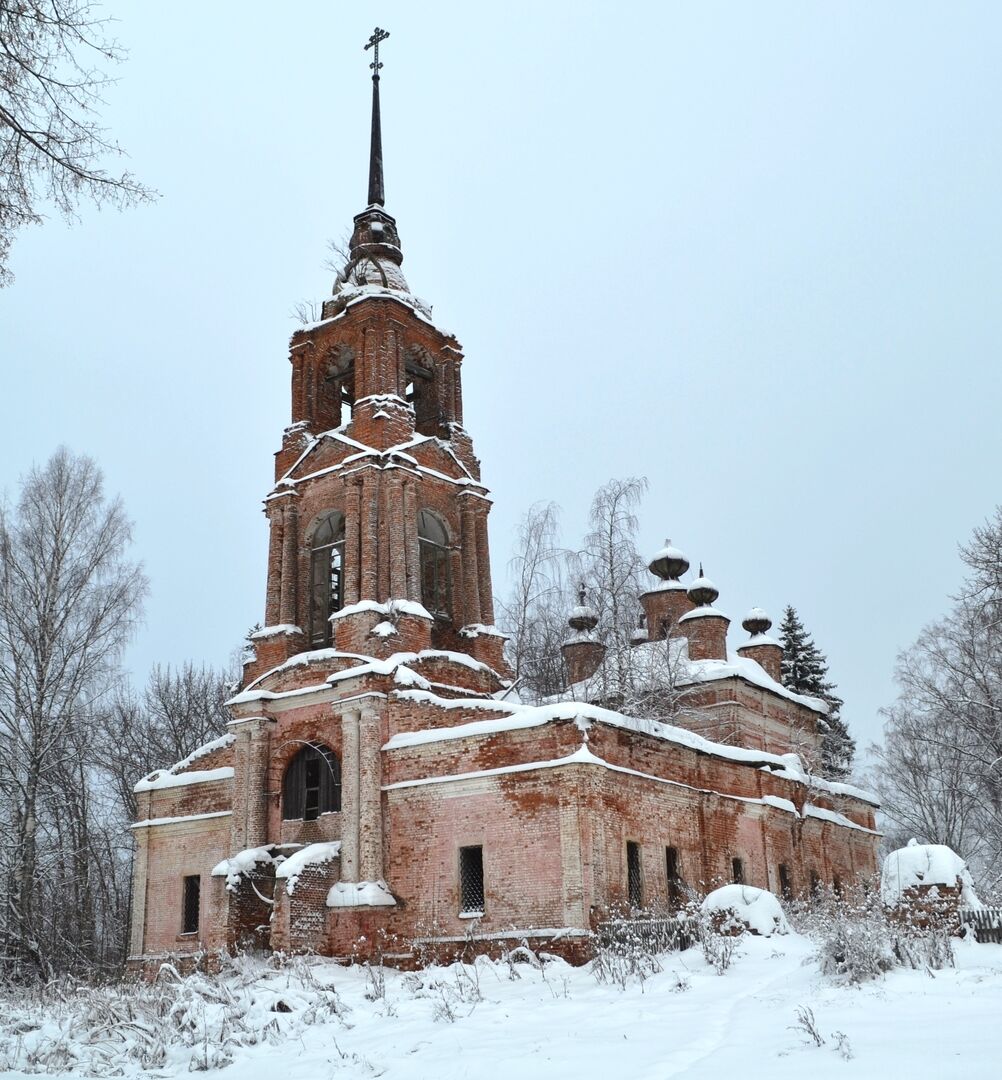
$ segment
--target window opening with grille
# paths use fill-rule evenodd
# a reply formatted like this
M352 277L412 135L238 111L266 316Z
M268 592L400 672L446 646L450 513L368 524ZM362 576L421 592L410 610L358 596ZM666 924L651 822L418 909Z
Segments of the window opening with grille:
M639 844L635 842L627 842L626 848L627 852L627 885L628 899L631 906L635 908L642 907L643 897L640 848Z
M196 875L184 876L183 889L182 924L184 934L194 934L198 932L200 916L200 877Z
M482 845L460 848L460 913L466 915L484 914L485 907L483 853Z
M739 856L732 858L732 878L734 883L743 884L745 880L743 862Z
M343 586L345 526L343 515L336 512L330 514L319 523L314 531L311 546L311 609L310 613L311 643L314 647L324 647L330 645L332 638L331 616L344 605Z
M667 847L666 852L666 865L668 896L671 903L676 904L683 900L683 890L684 886L681 869L678 850L674 847Z

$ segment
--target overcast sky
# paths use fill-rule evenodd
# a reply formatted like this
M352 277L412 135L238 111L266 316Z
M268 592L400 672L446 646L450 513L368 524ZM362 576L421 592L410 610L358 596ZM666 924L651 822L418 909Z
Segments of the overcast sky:
M878 709L892 699L895 654L944 609L961 576L955 547L1000 501L999 377L1002 6L996 3L508 3L486 7L455 3L111 3L128 56L104 116L159 202L120 214L87 210L72 228L57 218L20 235L14 250L15 285L0 293L4 423L0 428L0 483L13 492L20 474L62 442L95 457L136 523L136 545L153 583L145 624L128 658L138 680L156 660L222 662L263 613L266 535L261 506L289 408L287 345L294 302L329 294L333 276L322 269L326 239L341 236L365 201L369 92L366 41L375 23L389 29L382 83L387 205L400 225L408 282L465 345L465 417L495 499L491 528L495 580L500 588L519 517L538 499L562 504L568 544L580 537L592 491L609 477L648 476L641 544L652 553L668 534L716 581L738 645L741 615L755 603L776 617L792 602L829 658L851 728L864 744L879 733Z

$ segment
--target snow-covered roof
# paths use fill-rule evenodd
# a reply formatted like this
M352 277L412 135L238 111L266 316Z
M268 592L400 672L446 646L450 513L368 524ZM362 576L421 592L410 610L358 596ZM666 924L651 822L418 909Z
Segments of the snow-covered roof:
M738 678L823 715L828 713L828 705L819 699L795 693L775 680L754 660L729 649L727 659L691 660L688 655L688 642L685 637L666 640L662 639L636 645L630 648L628 674L633 688L649 690L659 685L691 686L731 678ZM586 700L615 689L620 679L619 667L613 654L608 654L592 676L568 688L565 696Z
M478 673L491 674L502 682L500 675L487 665L464 653L447 650L427 650L395 653L383 660L359 654L342 652L332 648L301 653L287 660L259 676L242 691L230 698L228 704L239 704L259 700L268 700L314 692L329 684L370 674L393 676L398 684L431 686L419 673L408 670L410 665L428 661L443 660L460 665ZM259 689L261 682L285 670L323 660L349 660L353 665L328 675L323 683L286 691L273 692Z
M937 844L920 844L913 838L907 846L890 853L884 860L881 878L881 894L886 903L896 903L909 889L921 886L936 886L961 887L961 899L969 908L982 906L975 892L973 882L965 861L948 846Z
M196 771L184 774L184 770L196 761L218 750L224 749L232 745L236 738L233 734L227 733L198 747L186 757L165 769L154 770L138 782L134 788L135 792L146 791L216 780L233 778L233 769L228 767L212 770Z
M809 774L797 754L777 754L714 742L690 730L650 719L633 718L615 711L581 701L563 701L534 706L483 699L445 699L423 690L397 691L397 697L431 703L445 709L476 709L507 714L461 724L397 733L382 748L391 751L445 741L465 739L536 727L562 720L572 720L585 727L592 723L599 723L647 735L689 748L703 754L766 769L775 775L807 785L811 789L833 795L845 795L878 807L879 802L874 795L851 785L835 783ZM842 815L816 807L807 807L804 816L815 816L842 825L848 821ZM773 805L787 801L768 796L763 799ZM790 802L784 809L796 812Z

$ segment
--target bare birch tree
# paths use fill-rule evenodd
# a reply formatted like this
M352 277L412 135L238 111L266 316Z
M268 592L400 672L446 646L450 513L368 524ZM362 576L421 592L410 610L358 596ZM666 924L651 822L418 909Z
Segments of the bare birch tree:
M127 558L132 529L119 500L105 499L101 474L93 461L60 448L44 467L34 468L23 480L17 506L0 506L0 795L9 818L2 853L7 893L3 923L8 959L17 970L45 971L49 963L42 900L56 857L39 849L45 834L40 818L41 813L66 815L55 823L47 816L44 828L73 828L65 803L74 801L82 821L88 782L85 752L102 698L116 674L121 653L140 616L147 583L140 566ZM86 858L87 838L80 833L69 838L69 849Z
M129 687L121 688L114 696L105 714L101 736L104 766L128 818L134 818L136 806L133 788L137 780L154 769L166 767L186 757L199 746L225 733L229 715L225 708L232 681L230 674L205 665L198 666L189 661L178 667L155 665L142 693L138 695Z
M874 780L884 800L886 814L902 829L912 830L923 840L949 844L982 868L982 879L991 885L1002 879L1002 676L1002 508L960 549L969 573L949 615L925 628L914 645L900 656L896 670L899 698L885 713L884 746L873 750L880 767Z
M41 203L48 201L67 216L72 214L81 198L120 205L150 198L152 193L127 172L112 175L101 166L105 158L123 154L98 121L102 93L110 81L102 69L125 58L122 48L106 34L109 19L98 16L95 5L83 0L0 0L0 287L12 280L7 260L13 238L19 228L42 221Z

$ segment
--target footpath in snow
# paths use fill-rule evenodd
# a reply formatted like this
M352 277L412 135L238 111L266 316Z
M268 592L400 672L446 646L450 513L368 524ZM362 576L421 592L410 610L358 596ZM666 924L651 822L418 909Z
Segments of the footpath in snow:
M5 1002L0 1029L0 1071L4 1076L49 1075L179 1076L192 1070L249 1080L385 1077L389 1080L472 1080L476 1078L672 1080L868 1078L922 1080L989 1080L1002 1076L1002 946L957 943L956 967L930 972L899 969L861 987L833 986L819 974L811 941L793 934L769 939L742 937L729 969L720 976L707 966L699 947L659 958L663 971L624 987L599 983L592 970L552 960L543 965L480 961L407 973L300 959L277 971L259 959L241 958L219 977L186 979L162 999L162 1027L187 1030L190 1046L173 1039L157 1048L157 1026L128 995L83 990L42 1006L26 998ZM133 1037L151 1047L145 1065L123 1051ZM812 1016L822 1044L811 1038L798 1016Z

